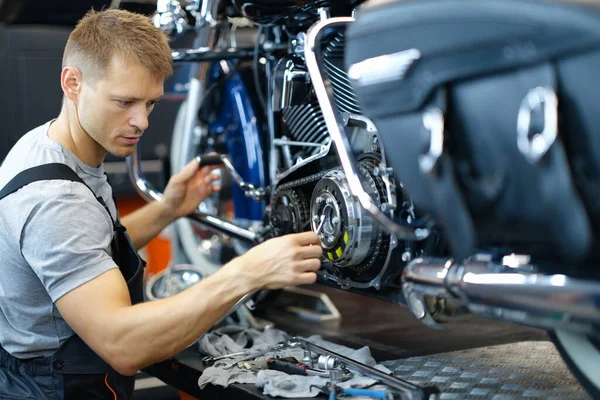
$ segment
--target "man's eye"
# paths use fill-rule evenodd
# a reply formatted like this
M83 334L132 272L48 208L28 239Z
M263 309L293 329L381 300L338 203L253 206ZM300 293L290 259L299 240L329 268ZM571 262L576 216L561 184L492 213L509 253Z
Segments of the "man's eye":
M117 103L122 107L126 107L128 106L133 102L129 101L125 101L117 100Z

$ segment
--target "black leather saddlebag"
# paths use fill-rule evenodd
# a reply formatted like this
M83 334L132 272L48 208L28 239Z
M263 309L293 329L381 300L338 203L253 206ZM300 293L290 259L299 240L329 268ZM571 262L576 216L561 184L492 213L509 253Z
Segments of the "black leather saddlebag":
M574 260L585 258L592 246L594 228L600 221L600 7L596 3L559 0L415 0L381 2L363 8L347 31L346 64L363 112L372 119L379 130L391 165L418 207L434 216L444 230L456 258L469 256L476 247L499 246Z

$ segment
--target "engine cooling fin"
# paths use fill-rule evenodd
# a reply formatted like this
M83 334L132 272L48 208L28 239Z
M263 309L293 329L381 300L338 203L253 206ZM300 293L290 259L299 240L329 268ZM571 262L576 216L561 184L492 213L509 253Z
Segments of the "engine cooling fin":
M354 91L352 87L347 73L344 69L344 58L345 38L343 32L338 32L325 48L323 52L325 71L332 84L335 103L339 112L344 112L352 114L362 114Z
M300 142L305 142L317 144L325 144L329 136L321 109L318 104L305 104L287 107L281 110L283 123L286 125L293 140ZM307 150L305 147L302 152L309 155L316 154L321 150L317 147L311 147Z

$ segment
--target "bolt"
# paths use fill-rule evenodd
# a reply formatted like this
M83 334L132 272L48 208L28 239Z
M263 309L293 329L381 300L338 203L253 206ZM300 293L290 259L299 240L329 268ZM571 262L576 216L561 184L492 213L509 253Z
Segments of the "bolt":
M334 201L330 198L327 198L326 200L326 204L332 204L333 202Z
M312 218L312 222L317 223L321 222L320 221L320 220L318 215L314 215Z
M410 251L406 251L402 254L401 258L403 262L407 262L411 260L412 259L412 255Z
M330 370L330 377L329 375L331 385L335 386L336 385L343 381L343 371L340 369L334 369Z
M317 364L319 369L328 370L332 370L338 367L339 363L338 361L335 357L328 355L321 355L318 357Z
M304 356L302 360L302 363L308 367L311 368L313 368L313 361L311 353L309 350L304 350Z
M276 48L276 46L274 42L270 41L265 41L263 44L263 50L267 52L271 52L275 50Z
M396 207L394 204L386 203L382 203L381 206L381 211L384 212L392 211L396 209Z
M322 197L318 197L316 200L317 205L318 204L322 203L324 199Z
M426 316L425 305L423 301L422 301L414 292L409 295L409 303L413 312L417 319L422 319Z
M332 224L338 224L340 221L338 217L333 217L331 220Z

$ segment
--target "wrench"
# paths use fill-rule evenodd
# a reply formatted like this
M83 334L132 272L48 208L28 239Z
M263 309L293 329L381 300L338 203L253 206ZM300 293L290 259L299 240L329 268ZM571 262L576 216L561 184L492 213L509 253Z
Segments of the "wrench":
M252 352L246 351L249 355L237 361L239 362L248 361L256 358L268 353L286 348L292 348L300 346L302 344L298 341L292 340L285 342L272 346L260 351L256 351ZM230 369L238 365L234 363L228 367L224 367L224 369Z
M238 352L220 356L216 357L212 356L206 356L202 358L202 362L205 364L213 363L214 362L222 359L229 358L241 355L247 354L249 352L247 351L240 351L242 352Z

